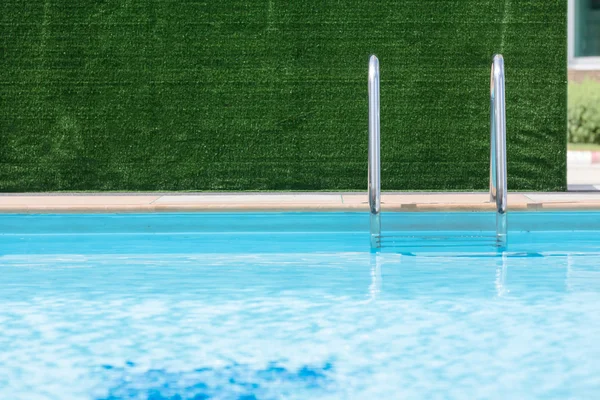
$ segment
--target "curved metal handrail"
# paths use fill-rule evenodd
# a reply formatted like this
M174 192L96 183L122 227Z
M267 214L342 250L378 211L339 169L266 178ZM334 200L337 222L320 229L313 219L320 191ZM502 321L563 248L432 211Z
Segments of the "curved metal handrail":
M380 241L381 233L380 210L381 193L380 182L380 109L379 62L377 56L371 55L369 63L368 85L369 99L369 142L368 165L368 191L370 214L370 239L372 248L379 248L381 244Z
M505 84L504 61L502 55L494 55L491 71L490 93L491 113L490 119L491 124L490 137L491 141L490 154L490 201L496 203L496 233L498 244L503 247L506 243L507 227L507 169L506 146L506 121L505 98Z

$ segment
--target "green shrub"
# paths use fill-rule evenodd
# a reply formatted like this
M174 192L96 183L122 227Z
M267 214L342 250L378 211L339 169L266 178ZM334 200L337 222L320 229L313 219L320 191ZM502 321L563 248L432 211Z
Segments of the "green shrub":
M570 143L593 143L600 144L600 82L587 80L581 83L570 83L568 90L568 138Z

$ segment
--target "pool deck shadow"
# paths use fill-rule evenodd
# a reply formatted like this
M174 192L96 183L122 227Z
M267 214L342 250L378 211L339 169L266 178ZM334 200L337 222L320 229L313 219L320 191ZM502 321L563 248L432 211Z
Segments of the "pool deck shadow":
M337 211L368 211L368 200L366 192L272 193L239 193L48 193L0 194L0 213L123 213L176 212L228 212ZM495 205L489 201L489 194L484 192L466 193L422 192L388 192L382 194L382 211L412 212L419 211L493 211ZM512 211L600 210L600 192L551 193L545 192L535 193L508 193L508 208Z

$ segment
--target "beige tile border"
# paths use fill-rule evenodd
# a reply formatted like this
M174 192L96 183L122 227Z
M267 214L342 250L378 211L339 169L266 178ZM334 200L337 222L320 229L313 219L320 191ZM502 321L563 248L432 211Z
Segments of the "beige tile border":
M367 195L358 193L222 193L137 195L133 194L101 194L48 194L0 195L0 213L126 213L173 212L280 211L368 211ZM489 194L483 193L387 193L382 195L382 210L405 212L424 211L428 212L441 211L494 211L494 205L489 202ZM510 193L508 199L509 211L600 210L600 193Z

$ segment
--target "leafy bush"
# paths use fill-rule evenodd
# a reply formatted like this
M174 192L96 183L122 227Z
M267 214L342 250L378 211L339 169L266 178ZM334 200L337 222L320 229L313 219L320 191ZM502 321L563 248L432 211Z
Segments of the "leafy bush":
M586 80L581 83L570 83L568 91L568 138L570 143L593 143L600 144L600 82L590 80Z

